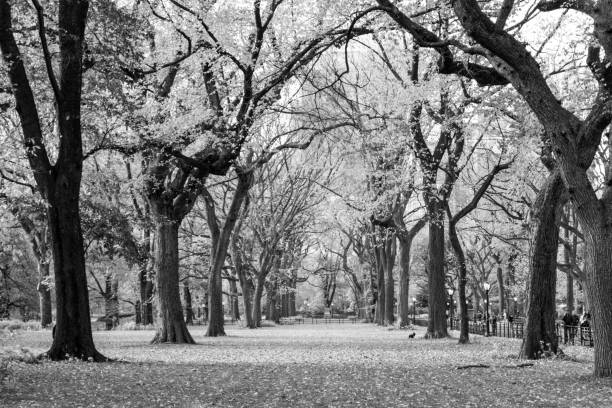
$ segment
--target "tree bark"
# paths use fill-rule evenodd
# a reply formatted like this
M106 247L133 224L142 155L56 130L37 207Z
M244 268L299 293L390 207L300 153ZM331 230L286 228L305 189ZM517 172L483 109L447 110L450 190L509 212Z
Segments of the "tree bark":
M238 320L240 320L240 316L239 305L237 285L235 280L231 279L229 282L230 290L230 295L231 293L230 299L233 319Z
M143 251L147 258L144 260L138 275L140 295L140 304L142 324L147 325L153 325L153 282L151 278L151 273L154 268L154 261L155 257L153 253L154 244L153 240L154 238L151 233L150 227L146 226L144 232L143 237L144 247Z
M47 220L51 236L55 283L57 318L54 341L46 355L54 361L73 357L85 360L104 361L108 360L96 350L92 339L89 303L82 234L80 226L79 200L83 155L81 128L82 55L89 2L60 0L58 9L59 41L59 82L53 70L51 55L46 55L46 69L56 105L57 122L60 138L56 163L52 165L48 156L36 103L19 49L13 34L10 1L0 0L0 49L5 62L22 128L24 148L38 188L47 205Z
M54 185L49 197L48 218L50 226L54 264L56 300L56 315L55 336L51 347L47 354L51 360L64 360L67 356L79 358L83 360L106 361L105 357L98 353L94 346L91 329L89 302L89 295L85 270L85 263L78 202L80 178L80 173L76 171L69 175L65 175L58 180L58 186Z
M118 324L119 306L118 296L117 292L118 288L118 281L114 273L108 272L105 278L105 290L104 294L105 302L105 324L106 330L111 330Z
M160 213L156 205L152 206L154 217L156 242L155 247L155 266L159 304L159 309L161 324L154 338L151 343L182 343L191 344L195 343L186 326L182 310L179 287L178 231L180 222L172 220Z
M411 301L409 297L410 262L411 247L414 238L426 224L426 219L422 218L407 232L402 218L397 220L401 230L398 233L398 237L400 249L400 285L398 303L399 301L399 320L400 328L409 325L411 321L410 314Z
M39 260L38 263L38 270L39 280L37 288L39 296L39 301L41 321L41 327L45 328L50 326L52 323L52 313L51 290L45 283L49 276L49 265L47 262Z
M503 271L500 263L498 263L497 270L497 277L499 292L499 306L500 310L499 311L502 315L506 307L505 290L505 288L503 276Z
M460 331L459 344L465 344L469 343L469 319L467 307L466 286L468 281L467 276L467 268L465 255L457 234L455 222L451 221L449 224L449 238L458 265L457 265L459 274L458 283L459 308L460 310ZM478 296L474 302L478 303Z
M606 225L585 233L585 268L587 277L586 284L588 304L591 309L587 310L591 315L595 360L594 375L600 377L612 377L612 296L609 296L612 292L612 250L609 244L612 240L612 227Z
M193 324L193 314L192 299L189 286L189 280L185 279L183 282L183 294L185 306L184 308L185 310L184 315L185 313L185 324Z
M384 316L386 300L386 296L385 292L386 288L385 281L385 272L383 251L379 248L376 248L376 260L377 282L377 298L375 314L375 321L377 325L384 325Z
M525 335L520 353L520 358L535 359L540 358L545 351L558 353L558 342L555 325L555 311L556 277L559 230L558 224L560 212L561 197L565 190L560 172L556 169L550 175L533 203L531 219L530 262L530 268L526 316ZM545 350L541 349L543 343Z
M209 277L208 299L209 311L209 324L207 329L206 336L214 337L225 335L224 326L224 319L222 301L222 281L221 274L226 258L230 243L231 235L238 220L241 208L244 201L252 184L253 178L252 172L242 172L237 170L238 181L226 219L222 229L218 232L218 236L214 245L213 252L213 257ZM207 211L210 211L210 205L207 205ZM211 220L210 215L207 219Z
M394 311L395 284L393 272L396 254L396 237L394 233L389 233L387 238L385 255L384 259L385 271L386 275L385 280L385 325L393 325L395 320Z
M430 215L429 228L429 253L428 266L429 314L426 338L443 338L448 336L446 316L446 300L445 280L444 261L445 257L444 240L444 214L439 202L434 198L428 205L428 214Z
M259 278L257 281L253 298L253 323L255 327L261 327L262 314L261 307L261 303L265 281L265 277L264 279Z
M247 275L247 272L243 263L242 254L234 236L231 241L231 255L241 288L246 326L247 327L252 329L257 327L254 320L253 307L253 287L252 282ZM237 231L239 230L237 226Z

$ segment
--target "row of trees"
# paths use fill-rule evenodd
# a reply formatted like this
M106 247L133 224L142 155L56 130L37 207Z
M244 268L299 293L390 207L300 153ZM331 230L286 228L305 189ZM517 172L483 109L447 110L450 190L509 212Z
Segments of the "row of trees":
M145 322L152 320L151 299L155 292L160 316L156 342L194 342L185 323L180 291L182 254L205 272L209 319L208 336L223 335L222 280L240 286L248 327L259 326L263 293L273 303L280 288L295 288L301 264L314 247L311 241L331 225L340 238L326 244L341 262L357 298L377 304L375 320L381 325L394 323L394 262L399 257L399 324L408 322L411 244L427 225L428 338L446 337L447 269L455 270L461 315L461 342L468 342L467 290L477 299L480 290L467 265L475 246L468 231L478 229L505 251L495 251L496 263L515 270L521 261L529 267L527 332L521 355L535 358L542 343L557 347L554 329L555 278L558 267L584 285L593 314L596 376L612 375L612 311L608 215L608 150L603 135L610 122L608 71L610 47L606 5L544 0L527 9L511 0L480 5L474 0L457 0L448 8L441 4L407 4L385 0L354 2L287 2L280 0L246 3L171 1L118 4L110 0L61 0L57 4L0 0L0 47L4 62L3 136L10 148L2 172L4 201L30 239L42 284L52 264L56 297L56 335L48 357L105 360L96 350L91 335L88 286L93 282L103 297L118 301L111 273L103 285L86 264L94 259L90 249L105 259L123 258L138 270L140 313ZM577 36L568 54L554 37L573 25L593 26L597 46ZM594 23L577 16L536 30L534 21L555 21L539 14L564 8L588 15ZM41 310L49 310L49 289L41 284ZM530 221L529 251L521 236ZM533 179L546 171L550 175L540 187ZM563 264L556 261L560 242L566 253ZM522 33L536 41L528 49Z

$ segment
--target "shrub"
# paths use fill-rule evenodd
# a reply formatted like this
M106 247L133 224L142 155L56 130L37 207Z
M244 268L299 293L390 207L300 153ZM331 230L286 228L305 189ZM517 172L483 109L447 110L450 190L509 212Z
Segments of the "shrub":
M122 323L115 327L114 330L152 330L156 329L154 325L147 325L137 324L133 321L129 321Z
M7 330L11 331L20 330L40 330L41 326L39 321L30 321L24 322L17 320L0 320L0 330Z

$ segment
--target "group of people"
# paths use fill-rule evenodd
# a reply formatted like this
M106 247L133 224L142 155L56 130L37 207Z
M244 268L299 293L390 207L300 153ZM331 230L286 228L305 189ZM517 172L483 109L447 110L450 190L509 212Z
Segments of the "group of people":
M573 344L577 333L580 332L580 342L589 341L592 346L592 336L590 331L591 323L591 314L585 310L580 317L568 310L566 311L561 320L562 320L564 329L564 336L563 340L565 345L569 342Z

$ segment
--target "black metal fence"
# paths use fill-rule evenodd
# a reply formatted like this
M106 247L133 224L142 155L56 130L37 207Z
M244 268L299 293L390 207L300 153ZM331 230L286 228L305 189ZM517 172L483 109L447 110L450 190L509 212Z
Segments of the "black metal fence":
M356 317L337 317L339 318L331 317L306 317L296 316L294 317L280 318L280 324L284 325L299 324L315 324L313 325L322 324L355 324L360 320Z
M593 347L593 339L591 327L587 326L566 326L561 322L556 322L556 331L559 344L567 344ZM524 319L517 319L512 322L504 321L493 323L491 322L489 328L489 336L523 339L524 335L525 324ZM469 321L469 334L487 335L486 323L483 319L479 321ZM460 324L459 320L454 319L448 323L451 329L459 330Z
M558 322L556 325L556 328L559 344L564 344L579 345L584 346L593 347L593 340L592 331L590 326L566 326L562 323Z

